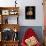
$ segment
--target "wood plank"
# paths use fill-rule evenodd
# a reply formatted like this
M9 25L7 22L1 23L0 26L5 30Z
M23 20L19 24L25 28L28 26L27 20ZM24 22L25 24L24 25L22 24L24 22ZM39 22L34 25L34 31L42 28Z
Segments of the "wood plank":
M17 32L18 32L20 28L20 27L17 23L16 25L14 24L1 24L0 27L1 32L2 31L6 28L12 29L14 31L16 28Z

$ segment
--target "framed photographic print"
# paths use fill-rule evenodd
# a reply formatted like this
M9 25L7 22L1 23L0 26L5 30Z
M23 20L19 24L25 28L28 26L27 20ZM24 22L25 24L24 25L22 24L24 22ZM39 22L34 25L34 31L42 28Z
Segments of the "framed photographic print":
M25 9L25 18L28 19L35 19L35 6L26 6Z
M17 15L18 12L15 10L10 10L9 14L12 15Z
M2 15L9 15L9 10L2 10Z

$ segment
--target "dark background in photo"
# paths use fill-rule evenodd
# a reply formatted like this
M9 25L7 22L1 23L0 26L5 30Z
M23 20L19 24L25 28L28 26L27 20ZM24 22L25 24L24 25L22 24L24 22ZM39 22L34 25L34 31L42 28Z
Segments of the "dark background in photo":
M26 6L25 9L25 19L35 19L35 6Z

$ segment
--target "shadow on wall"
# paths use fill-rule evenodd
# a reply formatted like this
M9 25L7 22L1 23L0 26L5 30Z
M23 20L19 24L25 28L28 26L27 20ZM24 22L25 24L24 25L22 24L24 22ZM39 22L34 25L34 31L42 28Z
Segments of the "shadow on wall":
M19 35L20 43L22 39L24 35L24 34L28 28L32 28L34 31L35 32L36 32L38 38L41 43L43 43L43 33L42 26L21 26L20 29Z

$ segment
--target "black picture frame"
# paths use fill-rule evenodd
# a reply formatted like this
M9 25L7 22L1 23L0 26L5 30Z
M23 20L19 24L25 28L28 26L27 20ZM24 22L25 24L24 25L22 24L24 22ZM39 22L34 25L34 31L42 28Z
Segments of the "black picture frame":
M36 17L35 12L35 6L26 6L25 9L25 19L35 19L35 15Z

